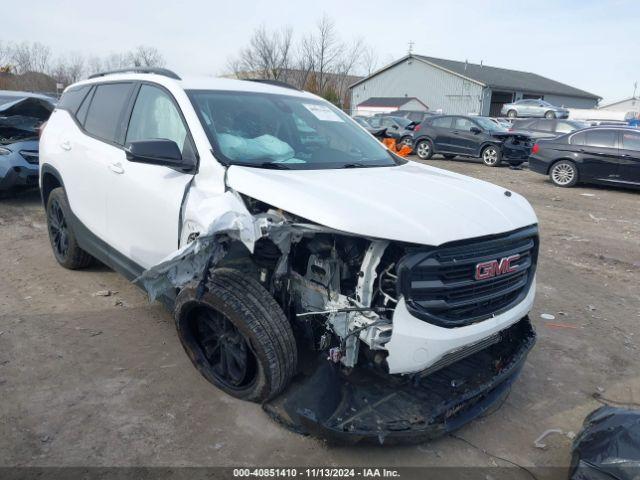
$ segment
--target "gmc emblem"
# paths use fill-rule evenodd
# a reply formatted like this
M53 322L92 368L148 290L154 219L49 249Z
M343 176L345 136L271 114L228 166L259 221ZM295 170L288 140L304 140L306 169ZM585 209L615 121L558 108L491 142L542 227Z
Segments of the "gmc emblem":
M511 264L520 258L519 253L511 256L502 258L503 259L478 263L475 267L475 280L482 280L491 278L516 271L519 266Z

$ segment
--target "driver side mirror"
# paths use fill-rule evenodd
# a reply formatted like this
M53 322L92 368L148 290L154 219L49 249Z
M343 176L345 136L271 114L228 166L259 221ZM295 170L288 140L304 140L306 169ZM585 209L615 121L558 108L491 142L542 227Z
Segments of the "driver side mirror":
M482 131L483 130L478 127L473 126L473 127L470 128L470 132L474 134L478 134L482 132Z
M181 151L176 142L165 139L156 139L152 140L147 140L137 141L129 143L125 149L127 160L131 162L165 166L182 170L192 170L195 166L194 160L183 158Z

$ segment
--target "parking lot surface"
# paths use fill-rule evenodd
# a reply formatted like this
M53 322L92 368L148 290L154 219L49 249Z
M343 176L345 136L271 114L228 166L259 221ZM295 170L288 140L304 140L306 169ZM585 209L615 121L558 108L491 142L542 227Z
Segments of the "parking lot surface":
M533 204L540 221L541 240L537 299L531 315L539 339L509 397L498 411L459 430L456 435L423 445L406 447L329 447L316 440L294 434L271 421L259 406L233 399L206 382L190 363L177 338L171 315L158 303L150 304L143 292L104 266L69 272L56 264L49 246L44 215L37 192L25 193L0 203L0 465L76 466L287 465L417 466L426 465L500 466L508 464L485 453L481 449L524 466L566 466L570 458L571 432L578 432L584 417L604 400L637 405L640 399L640 192L589 187L562 189L552 186L545 177L523 170L489 168L472 161L448 161L435 158L426 163L496 183L523 195ZM551 427L564 430L545 439L546 449L535 448L534 439Z

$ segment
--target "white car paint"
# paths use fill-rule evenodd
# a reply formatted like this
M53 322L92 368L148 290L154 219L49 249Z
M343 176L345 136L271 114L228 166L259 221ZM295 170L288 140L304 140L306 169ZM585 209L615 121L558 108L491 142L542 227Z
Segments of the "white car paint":
M184 90L189 89L236 90L293 95L317 99L314 95L263 84L222 79L202 79L178 81L157 75L120 74L109 76L109 80L149 81L163 86L174 96L188 125L200 158L199 171L195 176L178 173L164 167L127 164L123 150L86 136L66 111L54 111L41 139L41 161L55 167L62 175L72 211L92 232L142 267L148 268L174 255L180 246L184 247L190 234L204 231L225 215L234 212L244 219L249 213L239 197L227 187L329 228L361 236L435 246L452 241L506 232L537 223L535 213L526 200L516 193L506 195L504 188L447 171L411 162L394 167L323 170L297 170L279 171L237 166L226 168L214 158L207 136ZM470 326L450 329L437 327L411 316L401 298L393 318L393 333L388 345L391 373L410 373L426 368L447 353L491 335L521 319L531 308L535 289L533 285L526 298L512 309L493 318ZM122 162L124 173L114 172L109 165ZM101 82L101 78L80 83Z
M489 319L468 326L456 328L443 328L423 321L411 315L406 306L404 299L400 298L393 315L393 328L391 340L385 345L389 353L387 359L390 373L405 373L422 371L435 363L447 354L477 342L509 327L528 314L532 307L535 295L535 278L527 295L522 301L509 310Z
M470 177L415 163L410 162L404 165L392 167L322 170L302 170L290 171L270 170L239 166L230 166L227 179L229 186L242 193L327 227L364 236L435 246L451 241L511 231L538 222L533 209L522 196L509 192L510 196L505 195L505 189Z

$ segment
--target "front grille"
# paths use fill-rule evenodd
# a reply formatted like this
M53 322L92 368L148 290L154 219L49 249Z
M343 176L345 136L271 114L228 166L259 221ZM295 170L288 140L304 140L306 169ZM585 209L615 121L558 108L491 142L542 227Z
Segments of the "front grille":
M430 323L446 327L458 327L481 321L503 312L522 300L526 295L534 276L538 251L538 235L536 225L504 234L452 243L428 250L418 250L408 253L400 262L398 269L398 288L412 314ZM477 263L496 261L519 254L519 258L510 264L515 267L513 271L480 280L475 279Z

